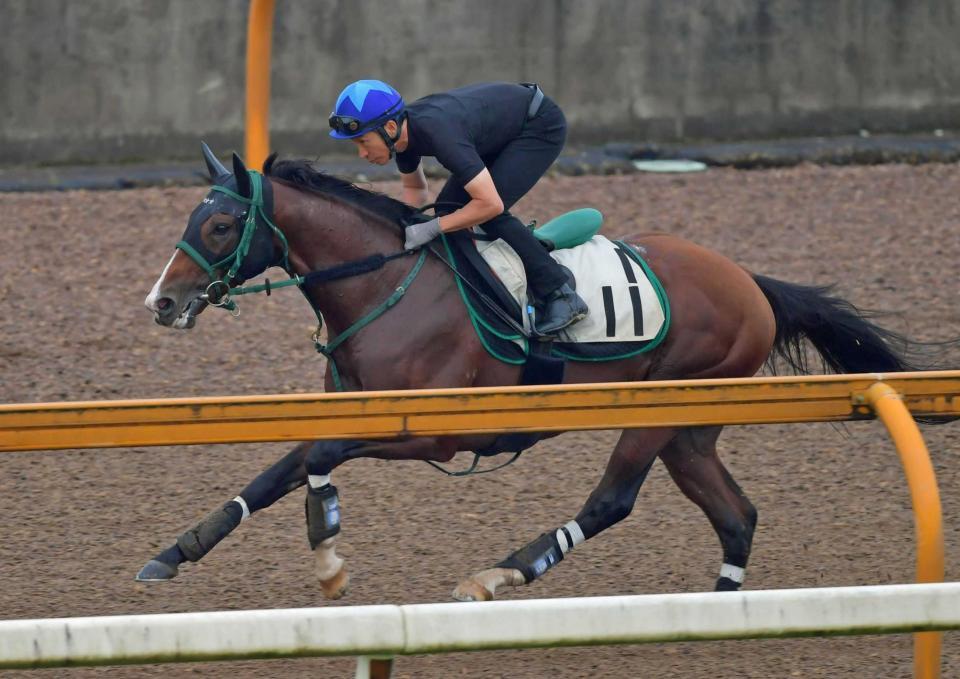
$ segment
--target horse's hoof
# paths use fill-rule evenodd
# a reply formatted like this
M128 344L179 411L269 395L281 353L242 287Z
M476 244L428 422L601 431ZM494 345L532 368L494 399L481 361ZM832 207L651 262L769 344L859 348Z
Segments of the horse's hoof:
M457 601L466 602L489 601L493 600L494 594L489 590L474 579L469 579L459 584L452 593L452 597Z
M178 575L178 567L153 559L148 562L140 571L134 579L139 582L159 582L171 580Z
M321 589L324 597L331 600L335 600L341 598L348 592L350 577L344 565L336 575L329 579L320 581Z

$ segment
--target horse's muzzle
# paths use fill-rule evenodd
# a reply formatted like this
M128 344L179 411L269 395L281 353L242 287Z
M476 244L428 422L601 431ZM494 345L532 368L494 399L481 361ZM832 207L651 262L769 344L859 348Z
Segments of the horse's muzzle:
M153 309L155 322L161 326L187 330L195 326L197 317L209 303L197 295L181 310L171 298L162 298L158 299Z

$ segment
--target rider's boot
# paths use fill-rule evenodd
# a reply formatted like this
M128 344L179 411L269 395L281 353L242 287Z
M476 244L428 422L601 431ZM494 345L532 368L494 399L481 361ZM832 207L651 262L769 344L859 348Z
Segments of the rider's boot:
M542 335L552 335L569 326L585 318L588 312L588 308L586 304L569 283L566 283L546 297L543 318L536 323L536 331Z

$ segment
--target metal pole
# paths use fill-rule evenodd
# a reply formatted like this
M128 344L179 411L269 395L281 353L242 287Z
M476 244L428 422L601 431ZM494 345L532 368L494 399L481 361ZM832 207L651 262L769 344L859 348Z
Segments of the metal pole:
M269 152L269 122L271 42L275 0L251 0L248 19L246 68L245 164L252 169L260 169Z
M877 382L866 391L867 399L890 433L902 462L911 494L917 539L917 581L921 583L943 582L945 571L941 505L934 469L926 446L916 423L897 392L887 384ZM940 676L941 634L936 631L914 634L914 675L916 679L936 679Z

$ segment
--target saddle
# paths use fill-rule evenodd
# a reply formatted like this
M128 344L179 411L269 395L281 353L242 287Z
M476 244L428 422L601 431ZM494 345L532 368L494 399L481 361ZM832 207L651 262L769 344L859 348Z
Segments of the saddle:
M626 243L614 242L596 234L602 224L602 216L596 210L586 209L565 214L535 230L534 234L551 250L551 255L575 278L577 290L591 308L590 316L560 333L557 339L543 347L525 337L532 327L530 312L534 302L527 293L526 277L520 257L502 240L494 240L482 233L459 232L442 237L451 263L469 283L457 282L475 329L488 352L500 360L523 365L533 349L559 359L582 361L619 360L650 350L662 342L669 324L669 306L663 288L637 251ZM493 311L487 305L491 300L501 311ZM505 322L507 315L514 323ZM520 325L527 333L518 332Z

